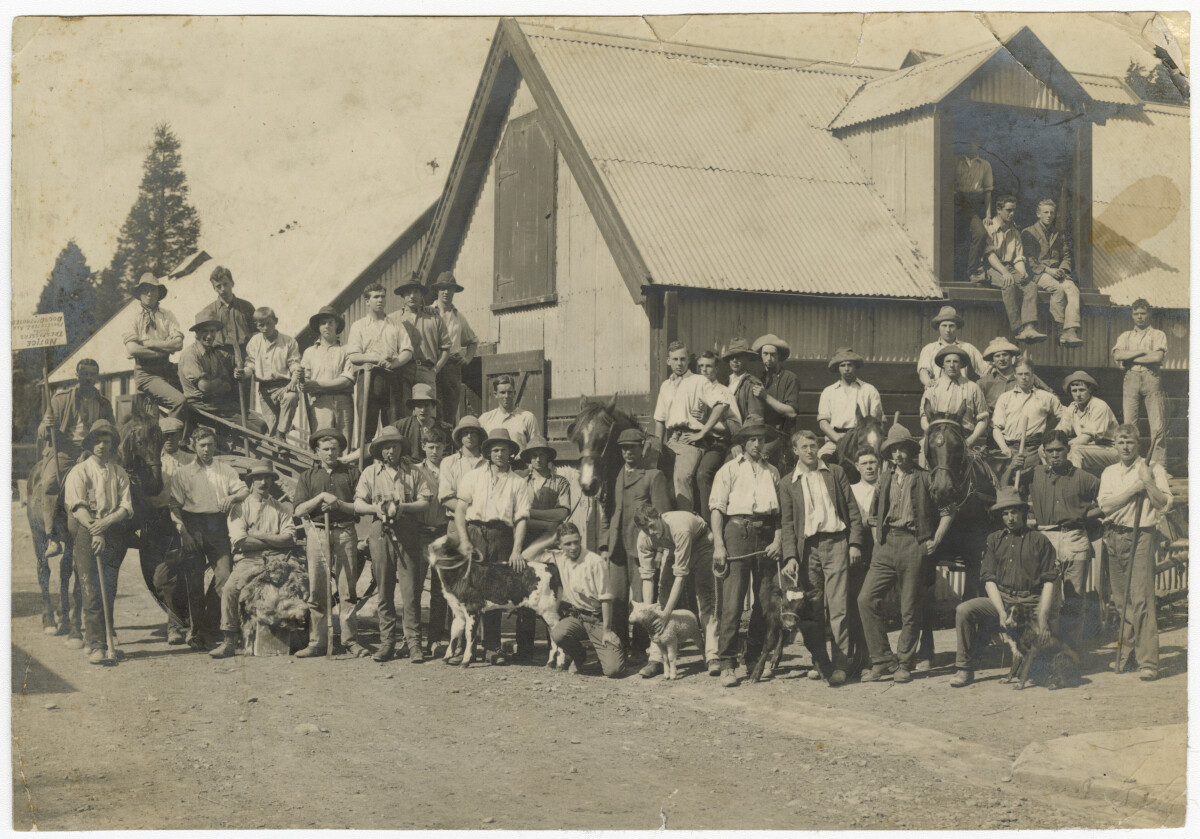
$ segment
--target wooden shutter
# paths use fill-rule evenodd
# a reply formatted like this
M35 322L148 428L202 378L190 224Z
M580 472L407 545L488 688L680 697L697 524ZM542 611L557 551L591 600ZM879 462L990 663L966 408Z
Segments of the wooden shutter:
M554 294L555 248L556 148L541 123L538 112L534 111L512 120L508 125L497 156L495 171L495 269L494 309L548 301Z
M537 420L539 430L545 436L546 422L546 364L543 352L541 350L482 356L483 413L499 407L492 390L492 383L496 377L505 374L512 376L516 382L517 405L533 413Z

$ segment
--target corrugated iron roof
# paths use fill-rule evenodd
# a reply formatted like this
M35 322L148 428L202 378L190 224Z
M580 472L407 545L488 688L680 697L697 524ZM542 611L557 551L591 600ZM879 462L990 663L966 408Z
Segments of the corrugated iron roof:
M275 310L282 333L295 336L307 323L308 316L331 301L437 199L441 187L430 184L407 192L388 201L365 208L359 206L289 230L233 242L204 242L201 249L211 256L189 275L165 281L169 291L161 306L176 315L185 334L185 347L194 338L188 329L198 311L215 299L208 277L216 264L229 267L234 277L236 294L258 306L270 306ZM121 337L137 301L131 301L50 374L51 384L74 380L77 360L90 357L98 362L103 376L134 369Z
M1072 71L1072 74L1092 99L1104 103L1120 105L1137 105L1143 102L1122 80L1115 77L1097 75Z
M523 24L522 29L571 124L600 173L656 284L705 288L931 298L943 296L930 267L845 148L825 127L869 75L827 65L758 61L753 56L644 41L590 36ZM880 253L895 255L894 260L879 260Z

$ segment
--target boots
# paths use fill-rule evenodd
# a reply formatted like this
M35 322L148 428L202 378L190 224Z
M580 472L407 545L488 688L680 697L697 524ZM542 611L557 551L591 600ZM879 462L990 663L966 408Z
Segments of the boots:
M395 648L394 641L390 640L381 640L380 645L372 657L373 661L382 663L391 660L395 654Z
M1033 324L1025 324L1014 337L1018 341L1029 343L1037 343L1046 340L1047 336L1035 329Z
M221 659L230 657L235 654L237 638L237 633L230 631L223 632L224 640L208 654L215 659Z
M1069 328L1060 330L1059 341L1060 345L1067 347L1074 347L1081 346L1083 342L1080 336L1078 328Z

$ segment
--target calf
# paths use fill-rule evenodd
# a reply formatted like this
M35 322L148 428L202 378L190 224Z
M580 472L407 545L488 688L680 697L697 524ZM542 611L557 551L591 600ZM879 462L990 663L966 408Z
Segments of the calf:
M439 576L447 603L453 616L450 645L444 658L450 659L457 640L464 639L462 667L466 668L471 660L476 629L484 612L502 610L506 615L519 608L529 609L541 616L550 629L559 622L558 597L561 586L555 565L529 560L524 570L518 572L505 563L481 563L478 552L467 544L465 552L457 540L448 535L431 542L427 550L428 560ZM550 657L554 661L558 650L552 639Z
M824 606L820 599L820 593L791 586L785 591L781 588L776 574L763 574L757 594L766 627L763 650L749 677L749 682L754 683L765 677L769 678L780 660L785 643L799 631L818 671L827 681L832 673L832 664L825 649L824 636Z

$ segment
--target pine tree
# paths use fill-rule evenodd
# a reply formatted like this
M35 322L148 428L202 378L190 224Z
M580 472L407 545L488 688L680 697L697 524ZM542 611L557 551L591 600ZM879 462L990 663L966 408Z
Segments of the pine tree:
M55 367L71 354L94 332L97 325L97 292L85 256L75 241L71 240L58 255L53 269L40 297L37 309L38 314L61 312L65 315L67 339L67 346L54 348L51 353L51 366Z
M132 287L146 271L162 278L195 250L200 232L200 217L188 201L189 191L182 165L179 141L167 123L155 127L153 141L143 166L144 172L137 198L122 227L112 262L99 276L100 310L106 319L127 302Z
M1160 61L1148 69L1137 61L1131 60L1126 72L1124 80L1139 97L1146 101L1170 104L1187 104L1187 99L1176 83L1169 68Z

